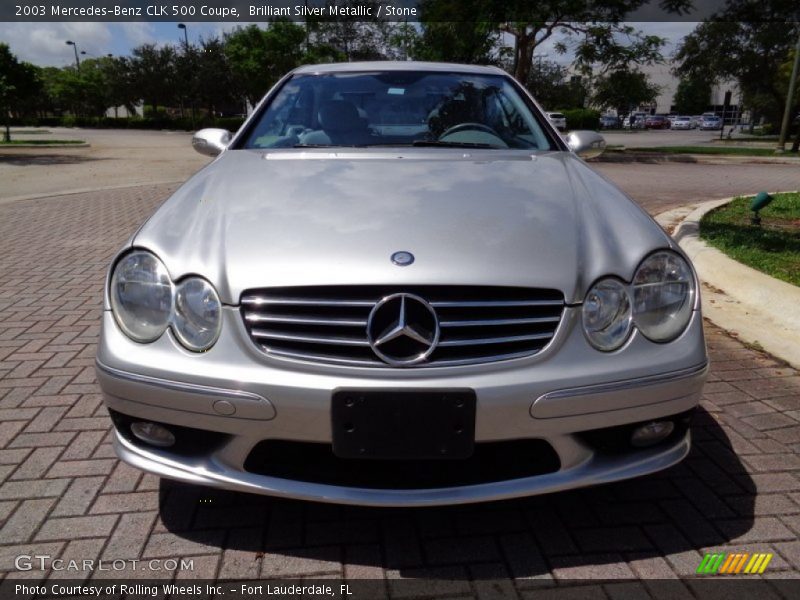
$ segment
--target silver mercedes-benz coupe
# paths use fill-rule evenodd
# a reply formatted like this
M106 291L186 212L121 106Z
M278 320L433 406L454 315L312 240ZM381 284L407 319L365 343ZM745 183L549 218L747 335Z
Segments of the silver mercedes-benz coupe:
M194 134L194 149L218 157L190 179L147 220L113 260L107 281L96 371L115 427L115 447L123 461L159 476L240 491L329 502L390 506L464 503L518 497L631 478L667 468L685 457L690 447L689 419L698 403L708 367L696 274L678 246L646 213L581 159L601 152L605 142L595 132L573 132L563 139L524 88L498 68L405 62L308 65L291 72L272 89L237 133L207 129Z

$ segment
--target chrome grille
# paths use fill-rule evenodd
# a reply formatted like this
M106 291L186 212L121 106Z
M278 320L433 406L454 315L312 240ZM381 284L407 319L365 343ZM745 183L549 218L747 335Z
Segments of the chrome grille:
M441 332L438 344L429 359L415 367L459 365L498 361L536 354L551 340L560 322L564 307L564 295L555 290L508 287L464 286L412 286L400 288L389 286L317 286L257 289L244 292L241 298L241 311L248 332L253 342L268 355L307 361L367 367L388 367L372 350L367 339L367 324L370 313L377 302L389 295L401 292L417 295L430 303L437 315Z

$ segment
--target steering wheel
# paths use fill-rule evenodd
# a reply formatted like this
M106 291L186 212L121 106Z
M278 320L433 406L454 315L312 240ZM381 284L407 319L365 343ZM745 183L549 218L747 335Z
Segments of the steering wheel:
M502 140L501 136L493 129L485 124L473 122L465 122L467 123L462 123L449 128L438 137L439 141L450 135L464 131L474 130L481 131L492 135Z

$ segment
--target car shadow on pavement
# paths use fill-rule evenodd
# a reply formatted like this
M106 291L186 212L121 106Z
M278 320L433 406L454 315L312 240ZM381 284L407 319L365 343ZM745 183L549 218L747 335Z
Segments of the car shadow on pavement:
M76 164L102 160L109 160L106 158L91 157L83 155L63 154L47 153L49 154L26 154L4 153L0 152L0 164L7 164L15 166L46 166Z
M363 578L382 577L383 569L403 577L430 579L497 579L544 576L558 569L561 576L586 576L586 568L600 569L611 578L632 576L629 565L635 561L656 569L644 578L693 574L703 556L699 549L718 547L743 537L753 527L756 487L715 417L704 409L699 409L692 425L693 449L683 462L663 472L624 482L535 497L466 506L419 508L366 508L287 500L212 489L162 480L160 491L160 517L166 529L181 538L215 548L253 553L250 572L265 578L338 573L354 568ZM227 570L224 556L219 578L242 576ZM656 558L669 556L666 563Z

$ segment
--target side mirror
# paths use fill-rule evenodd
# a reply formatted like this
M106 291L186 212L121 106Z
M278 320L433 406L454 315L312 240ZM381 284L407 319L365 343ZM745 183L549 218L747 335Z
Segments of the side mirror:
M605 151L606 143L603 137L595 131L581 130L579 131L573 131L568 134L566 138L567 144L570 149L580 157L585 159L597 157Z
M216 156L222 152L228 145L232 137L232 133L224 129L212 128L208 128L197 131L192 138L192 146L198 153L209 156Z

